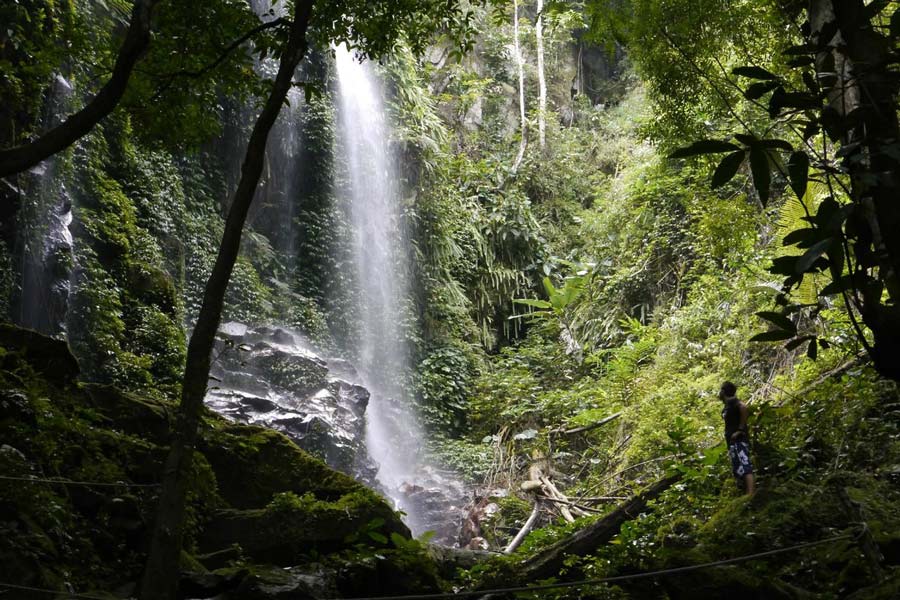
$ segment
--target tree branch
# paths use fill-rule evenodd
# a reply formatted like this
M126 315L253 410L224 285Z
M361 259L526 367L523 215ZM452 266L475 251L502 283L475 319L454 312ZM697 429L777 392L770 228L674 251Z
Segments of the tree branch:
M165 82L156 92L153 97L154 100L158 99L166 91L170 88L178 77L185 77L195 79L202 77L219 66L232 53L251 38L264 31L286 25L290 25L291 21L282 17L274 20L262 23L250 30L227 46L217 58L206 65L195 71L184 69L164 75Z
M136 64L145 54L150 42L150 35L152 11L161 0L136 0L132 12L129 28L118 54L112 75L109 80L85 107L68 118L61 124L42 135L32 142L0 151L0 178L24 171L66 148L85 135L101 120L113 111L125 93L130 76Z

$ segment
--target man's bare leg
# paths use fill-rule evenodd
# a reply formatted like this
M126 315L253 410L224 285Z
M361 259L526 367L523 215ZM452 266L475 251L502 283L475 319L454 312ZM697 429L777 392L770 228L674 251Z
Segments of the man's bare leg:
M747 495L754 495L756 490L755 483L754 475L752 474L748 474L744 477L745 489Z

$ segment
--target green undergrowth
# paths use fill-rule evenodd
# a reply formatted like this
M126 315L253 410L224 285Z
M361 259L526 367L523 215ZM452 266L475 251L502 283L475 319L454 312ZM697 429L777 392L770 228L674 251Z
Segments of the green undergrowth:
M156 502L157 487L176 406L170 402L97 384L80 384L61 370L61 364L74 364L66 344L6 326L0 351L0 471L24 481L0 481L0 581L49 589L70 585L77 590L123 591L131 589L143 566ZM305 453L280 434L256 427L231 424L212 414L206 414L192 470L183 568L194 570L220 569L231 564L247 569L273 563L295 566L323 560L335 566L367 553L384 580L409 580L409 590L436 588L435 569L420 543L410 540L407 528L378 495ZM55 484L36 480L60 479L106 485ZM221 556L223 552L231 558L206 560L205 556Z

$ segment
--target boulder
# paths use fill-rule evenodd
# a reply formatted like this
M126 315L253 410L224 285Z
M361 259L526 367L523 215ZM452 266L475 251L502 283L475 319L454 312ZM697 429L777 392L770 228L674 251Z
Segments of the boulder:
M323 359L314 354L301 337L282 328L266 327L250 327L232 321L222 327L217 344L216 360L213 372L216 382L207 395L206 404L218 413L238 423L261 425L286 434L299 446L325 461L334 468L368 482L374 474L365 447L365 412L369 398L369 391L353 382L356 373L350 364L339 359Z
M65 341L49 337L31 330L25 329L6 323L0 325L0 347L13 351L22 353L27 361L41 374L51 381L58 384L73 384L79 373L78 363L72 354L68 345Z
M200 538L201 551L211 551L237 543L248 556L257 561L284 566L294 565L302 561L302 556L313 550L324 554L347 546L349 538L359 535L359 531L378 523L373 529L385 536L396 533L408 538L409 531L396 514L374 493L361 487L333 501L318 500L310 493L299 496L290 493L277 496L265 509L240 510L230 509L217 512Z

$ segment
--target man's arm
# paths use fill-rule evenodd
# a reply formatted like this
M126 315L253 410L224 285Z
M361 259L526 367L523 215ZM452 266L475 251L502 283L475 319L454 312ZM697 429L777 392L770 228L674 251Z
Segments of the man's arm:
M738 431L731 434L731 441L735 441L739 440L742 434L747 435L747 427L749 412L749 408L742 402L738 403L740 419Z

